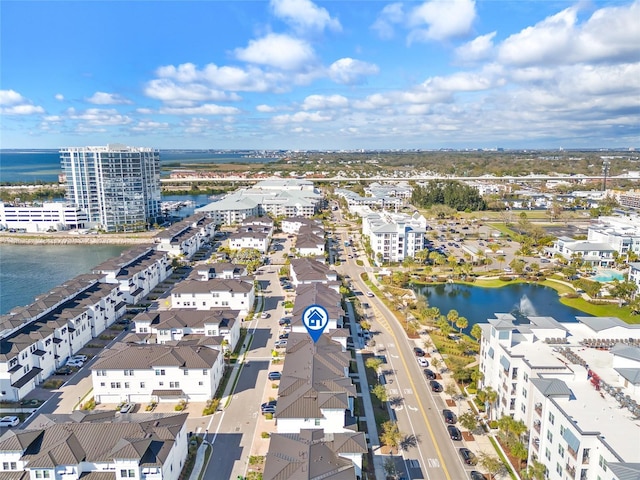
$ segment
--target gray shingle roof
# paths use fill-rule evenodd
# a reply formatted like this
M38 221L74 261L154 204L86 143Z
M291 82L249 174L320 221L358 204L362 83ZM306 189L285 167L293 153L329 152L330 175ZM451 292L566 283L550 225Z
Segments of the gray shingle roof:
M248 280L232 279L212 279L204 281L194 280L187 279L181 282L172 289L172 294L209 293L210 292L224 292L247 293L253 289L253 282Z
M211 348L182 345L177 346L152 344L145 345L127 344L117 344L109 349L103 351L90 369L95 370L123 370L127 369L138 370L146 370L158 367L176 367L188 369L193 368L200 369L211 368L215 363L220 352Z

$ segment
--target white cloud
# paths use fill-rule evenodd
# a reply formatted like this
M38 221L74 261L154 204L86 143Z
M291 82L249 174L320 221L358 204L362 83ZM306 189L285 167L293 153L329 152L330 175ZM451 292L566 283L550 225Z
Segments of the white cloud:
M191 83L179 85L168 79L154 79L147 83L144 89L145 96L157 99L174 106L193 106L196 102L213 101L236 101L240 99L239 95L233 94L227 94L222 91L210 88L204 85L195 83Z
M0 113L6 115L25 115L40 114L45 112L43 108L40 106L33 105L30 101L14 90L0 90Z
M127 125L134 121L129 116L120 114L116 109L104 109L92 108L88 109L83 112L77 113L75 109L71 108L67 110L67 114L70 119L83 121L92 126L104 126Z
M256 106L256 110L259 112L264 113L271 113L276 111L276 108L265 104L261 104Z
M570 7L536 24L508 37L499 47L499 60L505 64L522 66L574 64L580 62L596 62L639 61L638 47L640 43L640 31L637 27L637 20L640 16L640 2L636 1L628 6L603 8L598 10L583 24L578 24L578 7Z
M59 93L55 95L54 98L59 101L64 101L64 95Z
M251 63L263 65L284 70L289 70L293 71L307 69L316 63L315 55L311 46L303 40L292 37L288 35L271 33L262 38L255 40L251 40L246 48L239 48L235 50L235 54L238 59Z
M131 131L142 132L153 132L159 130L165 130L169 127L169 123L165 122L149 121L139 121L136 125L131 127Z
M331 17L327 10L318 6L309 0L271 0L271 7L275 15L289 24L295 29L300 32L305 32L310 30L317 31L322 31L326 28L336 31L341 30L340 22L336 19Z
M349 100L345 97L341 95L333 95L329 96L317 95L311 95L306 97L301 107L304 110L316 110L327 109L344 108L349 105Z
M240 113L240 110L234 107L225 106L221 106L213 104L203 104L203 105L191 107L164 107L159 110L159 113L163 114L178 115L231 115Z
M488 34L479 36L473 40L458 47L455 51L456 58L463 62L476 62L486 60L492 56L494 48L493 41L496 34L495 31Z
M421 5L412 9L408 16L408 24L413 29L409 34L408 42L417 41L427 41L432 40L441 41L468 35L471 31L476 15L475 0L452 0L448 1L434 0L428 0Z
M386 5L379 14L375 22L371 27L371 29L377 32L380 38L385 39L391 39L394 35L394 25L401 24L404 20L404 12L402 3L391 3L393 4Z
M118 94L102 92L97 91L92 97L86 98L87 102L98 105L110 105L129 104L133 103L131 101Z
M329 76L334 82L342 84L353 85L364 83L367 76L374 75L379 73L379 69L377 65L346 57L338 60L329 67Z
M319 112L298 112L294 114L289 114L279 115L272 118L272 122L281 124L290 123L315 122L323 122L332 121L332 116L324 115Z

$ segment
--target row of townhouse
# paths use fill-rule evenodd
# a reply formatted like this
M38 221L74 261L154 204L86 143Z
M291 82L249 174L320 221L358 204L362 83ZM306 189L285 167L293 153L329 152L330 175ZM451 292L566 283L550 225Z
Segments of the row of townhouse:
M296 287L300 285L315 283L330 284L337 292L340 285L336 271L328 267L325 263L309 258L292 258L290 262L289 270L292 283Z
M94 398L97 403L111 403L130 402L134 403L192 401L204 402L213 397L221 381L224 371L224 359L221 351L207 346L181 345L179 342L175 345L119 343L101 353L97 361L92 365L91 370Z
M240 311L243 319L253 307L255 296L255 286L253 276L234 279L217 278L202 280L188 278L175 286L171 291L171 306L175 308L199 310L207 310L225 308Z
M0 318L0 401L19 401L88 343L93 338L97 337L125 313L128 304L135 303L171 274L171 264L167 253L157 251L151 246L140 246L124 252L121 256L95 267L92 273L78 276L42 295L38 296L32 304L14 309Z
M224 309L216 310L198 310L172 309L171 310L153 311L140 313L133 319L134 327L135 343L152 343L165 344L173 342L180 342L187 339L205 337L209 339L208 345L219 350L234 350L240 337L241 312L237 310Z
M281 229L283 233L292 234L298 234L301 228L306 227L310 228L313 233L324 236L324 228L320 220L311 219L303 217L286 217L281 222Z
M609 267L613 265L615 261L614 253L615 249L611 245L607 243L588 241L577 241L571 238L562 236L557 239L549 253L553 254L557 253L566 259L570 260L576 257L580 257L583 261L585 265L589 265L595 267Z
M295 241L295 247L298 255L303 256L320 258L324 260L326 249L325 244L326 242L324 229L318 225L306 225L299 228Z
M157 234L154 238L157 250L163 252L167 252L173 257L181 257L190 258L208 242L214 238L216 225L212 220L203 215L193 215L185 219L172 225L163 231Z
M371 212L362 216L362 235L368 237L369 245L373 252L375 263L401 262L408 257L415 257L416 253L427 248L428 241L426 237L427 223L425 217L416 212L412 215L402 214L396 214L388 212L375 213Z
M207 215L214 223L230 225L239 223L248 218L269 214L275 217L292 217L299 216L308 218L316 214L323 204L322 194L314 187L311 181L292 179L290 180L266 180L258 183L252 187L238 190L217 201L197 209L196 212Z
M0 477L4 480L34 480L38 479L65 480L111 480L132 478L142 480L177 480L185 463L188 449L187 414L121 415L113 411L90 412L78 411L71 414L41 414L31 423L38 426L24 430L10 430L0 437Z
M27 232L43 232L55 230L78 229L84 229L88 224L88 217L86 213L74 204L58 202L45 202L41 205L13 205L0 202L0 230L8 230L15 229L24 230Z
M349 376L350 354L324 333L315 344L307 334L295 332L290 333L278 394L278 402L275 415L277 433L271 434L269 447L265 460L264 479L292 478L294 471L303 478L332 478L339 473L341 478L354 480L362 476L362 455L368 451L364 433L357 431L357 422L354 416L354 400L358 393Z
M100 276L87 274L78 276L36 299L31 305L16 309L0 318L0 400L16 402L22 399L32 390L41 383L93 338L99 335L125 312L126 305L117 285L103 283Z
M561 323L550 317L532 317L517 319L509 314L495 314L496 318L480 324L482 330L480 362L482 388L491 387L497 392L497 400L489 407L491 419L509 415L524 422L530 429L527 435L529 461L536 460L545 465L549 480L622 480L639 474L640 451L637 446L640 438L636 424L640 418L640 326L627 324L614 317L577 317L578 321Z

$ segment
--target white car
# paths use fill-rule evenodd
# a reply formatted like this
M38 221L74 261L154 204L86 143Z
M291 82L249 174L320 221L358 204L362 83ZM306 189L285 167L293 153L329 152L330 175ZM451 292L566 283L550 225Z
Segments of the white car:
M16 416L5 416L1 418L0 419L0 426L1 428L14 427L18 425L20 421L20 419Z
M422 367L427 367L429 366L429 362L423 357L417 357L417 361L421 368Z
M83 362L86 362L88 357L85 355L81 354L77 354L72 356L71 356L69 360L79 360Z
M81 368L84 364L85 363L81 360L79 359L75 359L71 358L73 359L69 359L66 364L67 366Z
M270 314L266 312L262 312L260 316L261 319L265 319L269 318Z
M374 294L371 292L367 292L367 297L374 297Z

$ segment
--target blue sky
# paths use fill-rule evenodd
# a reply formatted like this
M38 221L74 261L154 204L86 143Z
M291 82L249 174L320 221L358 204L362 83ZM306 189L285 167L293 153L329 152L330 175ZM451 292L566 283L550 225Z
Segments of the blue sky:
M52 148L113 143L162 148L268 149L559 148L640 146L640 1L614 1L434 0L406 2L277 0L265 1L116 1L40 2L3 0L0 6L0 139L2 148Z

